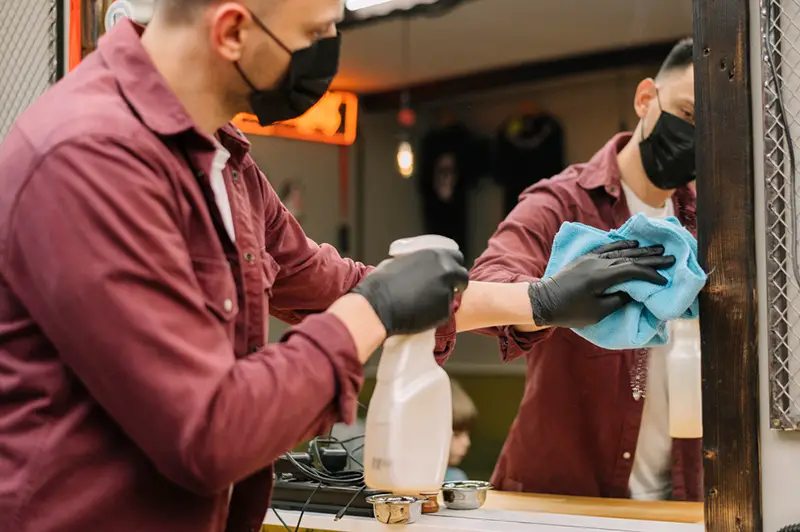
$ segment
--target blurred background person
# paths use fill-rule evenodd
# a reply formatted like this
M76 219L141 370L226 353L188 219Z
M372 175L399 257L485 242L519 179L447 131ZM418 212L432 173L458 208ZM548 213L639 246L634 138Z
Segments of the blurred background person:
M469 480L467 474L459 467L471 447L470 432L477 418L478 413L474 403L464 389L454 378L450 379L452 396L453 418L453 433L445 481Z

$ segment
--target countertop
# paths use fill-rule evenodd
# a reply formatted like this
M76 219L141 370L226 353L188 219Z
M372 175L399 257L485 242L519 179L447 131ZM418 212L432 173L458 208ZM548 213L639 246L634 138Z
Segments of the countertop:
M471 511L457 511L442 509L435 514L424 515L416 522L410 525L412 532L582 532L704 532L703 503L658 502L550 496L501 492L490 492L483 508ZM334 521L334 515L306 513L301 522L302 529L338 532L383 532L403 527L398 525L384 525L371 518L345 517L339 521ZM271 532L285 529L271 509L263 522ZM280 516L293 530L300 512L279 511Z

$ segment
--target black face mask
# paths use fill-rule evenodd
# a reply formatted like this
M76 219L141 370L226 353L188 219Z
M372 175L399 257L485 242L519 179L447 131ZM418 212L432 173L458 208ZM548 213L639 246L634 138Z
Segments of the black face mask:
M267 28L260 20L251 13L254 22L291 56L287 73L276 88L267 90L259 90L250 81L237 62L234 66L252 91L250 98L250 105L259 122L263 126L296 118L304 114L321 100L328 90L333 79L338 71L341 39L340 35L318 41L308 48L292 51Z
M661 114L648 138L644 139L640 142L640 150L644 169L651 182L661 190L672 190L682 187L695 179L695 129L692 124L662 109Z

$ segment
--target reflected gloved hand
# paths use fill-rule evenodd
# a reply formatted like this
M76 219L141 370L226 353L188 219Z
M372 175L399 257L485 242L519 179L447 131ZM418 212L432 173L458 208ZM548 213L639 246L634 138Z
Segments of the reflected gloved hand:
M676 262L673 256L663 256L664 248L660 245L640 248L637 241L619 241L601 247L577 259L552 277L530 284L528 292L536 325L572 328L580 328L597 323L632 300L625 292L605 293L609 288L627 281L640 280L663 286L668 282L656 270L670 268Z
M353 291L363 296L371 305L386 329L389 336L400 334L412 334L435 328L449 320L452 301L456 291L463 291L468 283L468 271L463 265L463 256L460 252L445 250L423 250L383 262L380 266L364 279Z

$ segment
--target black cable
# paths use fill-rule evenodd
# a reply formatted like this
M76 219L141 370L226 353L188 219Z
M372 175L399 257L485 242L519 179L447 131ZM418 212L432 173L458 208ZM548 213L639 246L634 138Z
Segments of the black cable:
M291 528L290 528L287 524L278 513L273 506L272 510L275 515L280 522L287 531L288 532L292 532Z
M354 448L351 452L354 453L360 450L364 447L364 444L362 444ZM363 465L362 466L363 468Z
M340 439L339 442L342 443L349 443L359 439L362 439L366 436L362 435L357 435L359 436L355 436L345 439Z
M287 453L285 456L294 466L304 474L318 482L328 485L337 486L358 486L365 481L363 472L352 471L334 472L325 472L298 462L294 457Z
M364 447L363 443L351 450L348 450L344 443L348 443L366 437L363 435L359 435L344 440L340 440L334 437L327 438L327 443L333 443L338 445L347 453L348 459L363 469L363 464L353 456L353 454ZM319 458L319 454L318 447L319 439L314 439L310 445L313 445L317 454L317 459L321 462L321 458ZM315 453L309 453L313 455Z
M302 508L300 515L299 515L297 524L293 532L298 532L300 527L301 522L305 512L313 497L318 490L323 484L320 482L317 486L312 492Z
M364 484L351 498L348 502L335 516L334 521L338 521L343 517L347 510L355 500L366 488L366 484Z
M343 517L347 510L366 487L362 464L354 457L352 453L363 448L363 444L350 451L343 444L364 438L364 434L341 440L332 436L333 426L326 437L317 437L309 442L309 453L318 465L319 469L300 463L289 452L284 455L289 462L302 473L318 483L302 507L295 530L297 532L305 512L313 497L320 488L326 485L359 488L346 505L335 515L334 520L338 521ZM329 471L324 465L319 448L320 443L340 445L345 452L349 460L361 467L363 471ZM273 507L272 511L287 531L292 532L291 529ZM367 410L366 406L358 402L360 408Z
M775 88L778 121L782 130L786 145L786 151L790 166L789 170L790 208L791 212L790 219L792 269L796 282L800 285L800 258L798 254L797 218L799 214L797 210L796 167L793 137L789 128L786 111L782 95L782 83L778 76L775 60L777 53L772 37L775 30L774 9L775 0L766 0L766 19L765 44L767 52L766 57Z

